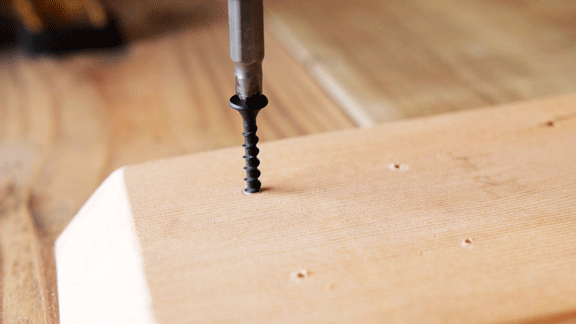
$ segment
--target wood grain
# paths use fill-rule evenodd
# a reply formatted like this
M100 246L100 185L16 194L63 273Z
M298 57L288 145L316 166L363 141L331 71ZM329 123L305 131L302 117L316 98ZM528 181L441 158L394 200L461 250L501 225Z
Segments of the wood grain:
M573 45L576 40L576 1L530 1L394 0L390 1L368 0L356 2L341 1L274 0L267 5L269 26L325 88L350 114L359 125L369 126L380 122L459 110L495 104L576 92L576 52Z
M576 235L576 150L576 95L554 99L386 124L365 130L349 130L266 143L261 146L263 193L249 196L242 194L242 162L234 158L242 151L240 147L150 162L118 170L97 192L56 241L56 251L62 306L62 324L81 322L92 323L94 313L115 324L122 315L144 313L136 310L146 305L151 317L141 323L240 322L325 323L514 323L563 322L576 320ZM110 298L125 295L114 308L120 313L106 312ZM112 208L123 204L131 207Z
M1 323L58 323L58 310L53 251L54 240L94 190L111 171L123 165L164 157L242 144L241 117L227 105L227 100L233 93L233 66L228 56L227 24L215 21L211 25L184 30L170 36L149 38L130 46L125 53L77 56L61 60L39 59L26 59L14 54L5 54L0 67L0 191L0 269ZM274 37L267 36L264 88L271 104L259 115L259 136L263 141L351 127L352 123L332 102Z

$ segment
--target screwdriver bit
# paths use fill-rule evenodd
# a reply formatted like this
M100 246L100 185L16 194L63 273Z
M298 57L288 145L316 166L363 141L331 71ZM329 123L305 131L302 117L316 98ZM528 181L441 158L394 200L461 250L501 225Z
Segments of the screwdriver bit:
M246 166L245 168L247 176L245 180L248 185L244 192L251 193L260 192L261 183L258 179L260 175L258 168L260 162L257 157L259 150L256 146L258 142L256 118L260 110L268 104L268 100L262 93L262 63L264 55L263 0L228 0L231 57L235 65L235 84L236 94L230 100L230 106L238 111L243 119L245 144L244 142Z

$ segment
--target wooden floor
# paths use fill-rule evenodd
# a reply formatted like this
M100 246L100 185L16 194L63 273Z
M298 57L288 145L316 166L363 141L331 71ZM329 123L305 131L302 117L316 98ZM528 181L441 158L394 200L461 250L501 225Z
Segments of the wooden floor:
M476 1L452 0L366 0L353 2L344 0L322 1L296 0L274 0L268 5L269 25L298 58L341 105L355 116L356 123L370 125L385 121L453 111L560 94L576 92L576 1L521 0L513 1L480 0Z
M109 55L83 55L60 60L44 59L31 60L14 53L3 54L0 74L0 322L58 323L58 310L52 242L105 177L120 166L157 158L238 145L242 142L240 117L227 106L227 98L233 94L232 66L228 54L225 0L173 1L159 8L157 2L139 2L139 7L127 0L112 3L134 42L125 52ZM267 29L264 90L271 103L259 116L259 136L263 141L359 126L367 126L384 121L576 91L576 20L576 4L568 1L451 1L432 0L343 2L337 1L269 0L267 6Z

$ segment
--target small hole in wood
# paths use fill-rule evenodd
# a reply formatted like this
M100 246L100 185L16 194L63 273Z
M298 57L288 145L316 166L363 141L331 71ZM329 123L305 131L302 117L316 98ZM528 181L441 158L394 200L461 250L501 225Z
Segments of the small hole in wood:
M546 124L546 126L550 127L554 127L555 126L555 122L553 121L548 121Z
M304 269L303 269L291 274L291 276L290 276L292 281L299 282L309 277L310 273L310 272Z
M462 242L462 245L465 247L471 247L473 244L472 240L469 238L468 238L466 239Z
M392 163L388 165L389 169L395 171L406 171L409 169L408 165L404 164Z

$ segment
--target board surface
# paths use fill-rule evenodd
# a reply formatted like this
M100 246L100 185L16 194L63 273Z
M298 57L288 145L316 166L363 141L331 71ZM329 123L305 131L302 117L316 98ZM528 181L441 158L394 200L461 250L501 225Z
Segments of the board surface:
M98 313L110 323L127 314L149 314L140 323L237 322L373 322L492 323L565 321L576 319L576 149L576 96L394 123L364 130L344 131L266 143L261 146L263 192L249 196L242 194L242 148L233 148L163 160L122 168L104 183L57 240L56 251L62 324L91 321L84 314ZM121 313L106 312L104 304L114 296L131 296L119 300ZM121 216L110 218L110 208Z

